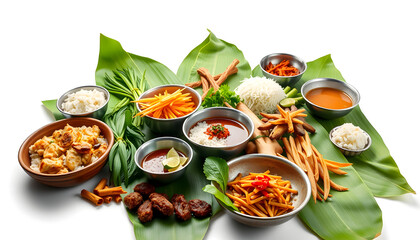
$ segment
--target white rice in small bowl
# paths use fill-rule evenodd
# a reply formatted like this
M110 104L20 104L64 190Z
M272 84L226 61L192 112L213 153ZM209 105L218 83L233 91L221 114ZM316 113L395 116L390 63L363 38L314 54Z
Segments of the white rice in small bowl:
M344 123L344 124L335 128L331 130L330 134L330 138L333 143L347 156L353 156L358 155L362 152L370 147L371 141L370 136L358 126L355 126L351 123Z
M80 114L85 113L92 112L98 109L104 105L107 101L104 93L95 89L89 90L82 89L74 93L68 94L67 98L64 101L61 106L64 111L71 114Z

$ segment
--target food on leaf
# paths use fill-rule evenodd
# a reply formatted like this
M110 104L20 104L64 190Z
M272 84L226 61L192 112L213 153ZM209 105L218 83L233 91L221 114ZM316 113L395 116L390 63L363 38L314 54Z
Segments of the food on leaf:
M80 114L85 113L92 112L102 107L106 102L106 98L104 93L95 89L91 90L82 89L74 93L69 94L62 104L61 108L66 112L72 114Z
M253 216L266 217L272 217L281 215L294 209L292 200L294 195L298 194L297 190L291 188L291 182L279 176L271 175L268 169L265 173L251 173L244 177L240 174L232 181L228 183L228 190L226 194L233 202L234 205L239 208L241 213Z
M289 60L284 60L279 63L275 65L270 62L269 63L265 68L265 72L266 71L271 74L279 76L293 76L298 75L301 73L300 72L297 68L292 65L291 65Z
M217 92L219 88L225 81L229 76L238 72L238 68L235 66L239 64L239 60L235 59L234 59L224 72L215 76L212 76L208 69L202 67L197 69L197 73L198 73L200 77L200 81L184 84L187 86L194 88L201 86L203 91L202 98L204 101L204 98L210 94L210 96L213 92Z
M338 89L325 87L320 87L322 88L316 88L311 90L306 93L305 97L312 103L320 107L323 107L329 109L345 109L351 107L353 104L351 97L346 94L345 92Z
M258 114L261 112L271 113L276 111L276 107L279 102L286 97L283 88L277 83L274 80L263 77L254 77L243 80L241 83L235 90L235 92L240 98L244 104L256 114Z
M220 107L224 106L229 105L235 108L237 104L241 101L239 96L234 92L230 90L228 85L224 84L225 85L221 85L219 89L215 92L214 93L211 89L208 93L204 99L202 103L203 108L214 107Z
M77 170L87 166L101 157L105 153L108 146L108 142L101 134L100 128L96 125L91 126L73 127L67 124L63 129L55 130L51 136L45 136L37 141L29 147L29 152L31 160L31 168L38 172L50 174L61 174Z
M248 135L248 129L241 123L235 120L228 118L209 118L197 123L193 125L189 131L189 138L194 142L202 145L209 146L217 146L222 147L235 145L247 139Z
M193 101L190 93L182 93L183 89L179 89L172 93L168 93L166 90L163 94L154 95L156 96L149 98L145 98L139 99L133 102L138 103L141 109L141 112L137 113L136 116L146 116L163 119L172 119L184 116L194 111L197 107Z
M337 145L342 148L348 149L351 150L360 150L364 148L368 142L368 137L360 127L356 126L355 126L351 123L345 123L339 127L334 131L332 133L332 141Z
M188 159L184 153L178 151L174 148L167 148L165 149L160 149L153 151L148 154L141 160L140 164L145 170L156 173L165 173L178 170L184 166Z

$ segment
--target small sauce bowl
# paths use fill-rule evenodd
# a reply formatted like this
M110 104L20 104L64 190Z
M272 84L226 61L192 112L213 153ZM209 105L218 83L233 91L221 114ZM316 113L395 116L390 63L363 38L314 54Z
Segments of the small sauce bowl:
M356 88L346 82L335 79L329 78L319 78L308 81L302 85L301 89L301 93L306 102L307 107L311 113L319 117L326 119L335 119L347 115L354 108L359 104L360 99L360 95ZM341 109L331 109L316 105L307 99L306 94L311 90L315 89L318 88L331 88L343 91L346 94L351 98L352 102L352 106L347 108Z
M148 141L141 145L137 150L135 156L135 160L137 165L146 175L149 179L158 181L164 183L169 183L174 181L185 173L186 169L191 162L193 158L193 151L189 144L183 140L178 138L172 137L159 137ZM142 162L145 157L152 152L161 149L168 149L172 148L172 147L181 152L187 157L187 161L184 166L177 170L170 172L166 172L160 173L152 172L142 167Z

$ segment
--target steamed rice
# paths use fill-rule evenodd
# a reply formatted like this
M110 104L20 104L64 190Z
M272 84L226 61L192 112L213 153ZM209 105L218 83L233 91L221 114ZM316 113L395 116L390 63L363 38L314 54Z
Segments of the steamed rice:
M283 88L276 82L274 80L263 77L254 77L247 79L243 80L241 84L235 89L235 93L243 100L241 101L257 115L261 112L270 113L274 113L277 109L277 105L282 99L286 98Z
M106 98L104 93L95 89L91 90L86 90L82 89L74 93L69 94L62 104L62 109L66 112L72 114L80 114L94 111L98 109L103 106L106 102Z
M222 147L227 146L227 140L214 137L211 139L209 139L209 135L205 134L207 128L211 126L211 125L206 123L206 121L201 121L203 122L198 122L195 127L191 128L189 135L189 138L194 142L202 145L216 147Z
M368 138L367 136L360 127L356 126L355 126L351 123L345 123L335 130L332 134L332 140L337 146L350 150L360 150L364 148L368 142Z

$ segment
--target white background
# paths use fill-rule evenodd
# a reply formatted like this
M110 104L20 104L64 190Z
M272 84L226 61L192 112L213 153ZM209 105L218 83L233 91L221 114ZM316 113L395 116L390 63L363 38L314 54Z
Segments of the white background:
M17 161L18 148L29 134L53 120L41 104L41 100L54 99L73 87L95 83L94 76L98 58L100 32L119 41L126 51L160 61L176 72L183 58L208 36L207 28L214 32L217 37L234 44L242 51L253 68L264 55L275 52L290 52L308 61L331 53L334 62L347 81L358 88L362 97L360 105L364 113L383 138L400 170L414 190L420 191L418 105L419 90L419 10L414 1L190 1L67 1L0 1L0 71L2 112L1 151L1 176L3 188L1 200L1 239L75 239L79 238L118 239L134 239L133 230L122 205L113 204L95 207L78 197L82 188L92 189L105 172L84 184L72 188L62 189L49 188L35 182L22 170ZM235 222L224 214L219 214L211 222L205 239L316 239L315 235L305 228L298 218L280 226L266 229L247 228ZM383 233L378 239L408 239L418 235L419 212L420 199L418 195L407 194L402 196L386 199L376 198L383 212Z

